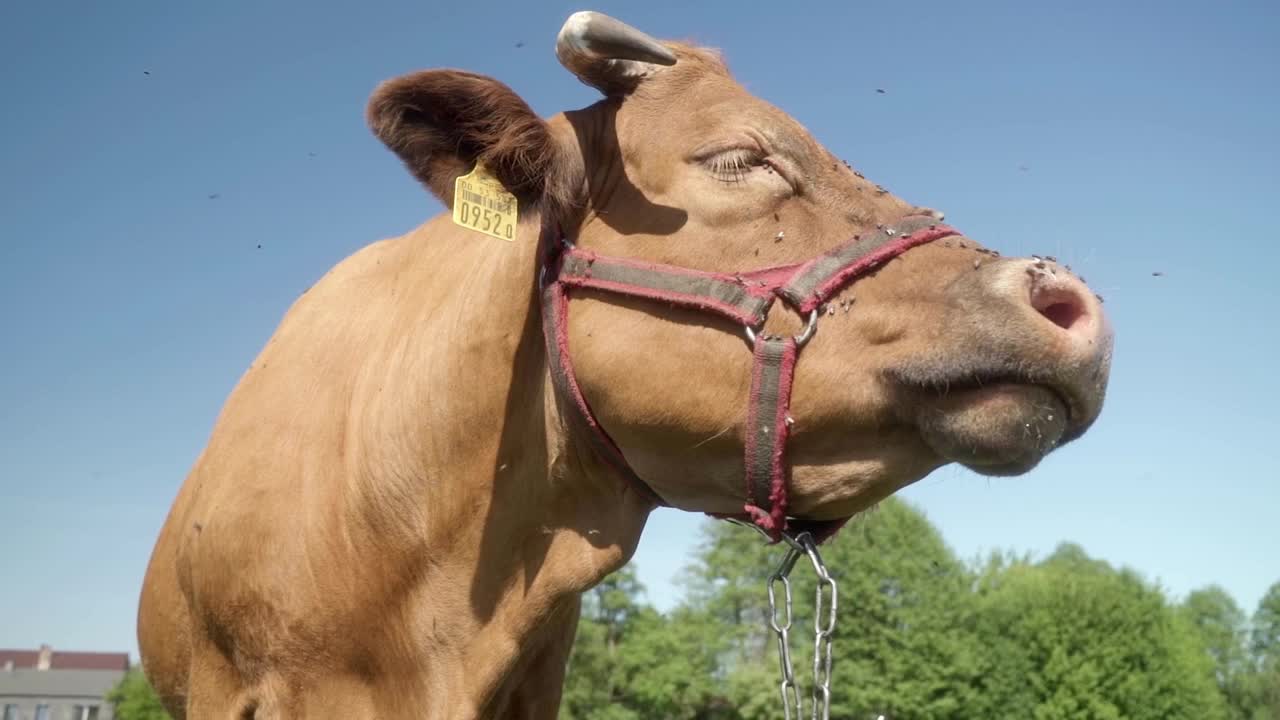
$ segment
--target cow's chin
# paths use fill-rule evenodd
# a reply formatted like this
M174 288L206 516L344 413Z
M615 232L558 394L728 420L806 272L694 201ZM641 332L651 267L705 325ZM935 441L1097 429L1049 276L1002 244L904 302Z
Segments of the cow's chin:
M929 400L916 417L922 438L942 457L987 476L1012 476L1028 472L1059 444L1068 426L1068 409L1061 396L1044 386L1012 383L998 383L980 387L952 389Z

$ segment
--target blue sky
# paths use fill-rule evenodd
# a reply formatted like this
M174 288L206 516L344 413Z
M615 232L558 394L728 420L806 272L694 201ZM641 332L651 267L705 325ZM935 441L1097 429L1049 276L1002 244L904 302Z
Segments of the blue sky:
M553 35L576 5L558 2L398 3L5 3L0 11L0 543L0 645L134 651L135 598L155 533L227 394L294 298L334 263L366 243L403 232L441 209L364 128L363 105L376 82L415 69L446 65L492 74L512 86L543 114L591 103L596 96L557 66ZM791 112L836 153L907 200L947 211L948 220L1002 253L1050 253L1073 265L1104 297L1119 337L1108 405L1094 430L1023 477L992 480L944 468L902 494L924 510L962 557L1001 547L1043 553L1067 539L1112 562L1136 567L1177 594L1218 582L1249 612L1280 572L1277 269L1280 245L1272 215L1280 198L1279 4L1264 2L1175 3L783 3L744 9L742 2L595 4L657 36L691 38L720 48L747 87ZM653 602L666 608L702 516L656 512L635 559Z

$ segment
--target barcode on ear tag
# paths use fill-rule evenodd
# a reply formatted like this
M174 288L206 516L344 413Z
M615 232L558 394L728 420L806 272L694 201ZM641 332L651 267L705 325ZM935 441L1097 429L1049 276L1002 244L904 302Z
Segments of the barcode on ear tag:
M478 163L471 172L456 179L453 206L453 221L459 225L496 238L508 241L514 241L517 218L517 200L482 164Z

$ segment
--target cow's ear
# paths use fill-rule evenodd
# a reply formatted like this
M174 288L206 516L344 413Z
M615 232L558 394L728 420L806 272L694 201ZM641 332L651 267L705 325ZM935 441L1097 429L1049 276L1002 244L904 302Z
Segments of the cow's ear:
M563 203L569 190L565 178L570 161L563 145L557 142L548 125L508 86L490 77L457 70L427 70L406 75L381 83L371 96L365 116L373 132L439 200L451 209L456 177L471 170L478 159L520 200L522 208L547 200Z

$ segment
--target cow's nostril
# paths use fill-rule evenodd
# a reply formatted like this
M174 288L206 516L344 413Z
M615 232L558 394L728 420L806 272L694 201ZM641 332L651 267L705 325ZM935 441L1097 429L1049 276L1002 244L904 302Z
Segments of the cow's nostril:
M1033 288L1031 303L1034 309L1047 319L1064 330L1071 331L1085 319L1087 313L1083 299L1070 287L1044 287Z

